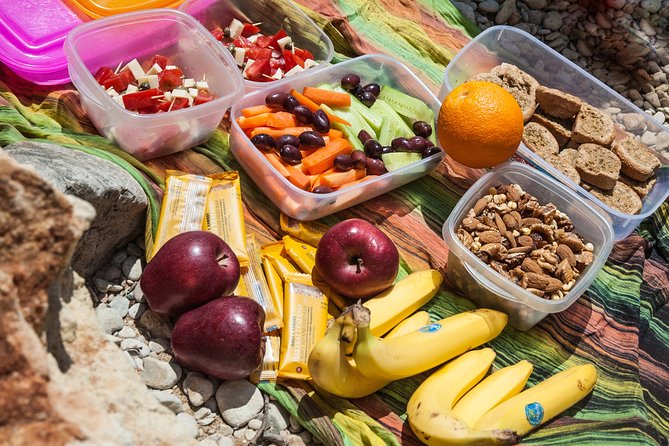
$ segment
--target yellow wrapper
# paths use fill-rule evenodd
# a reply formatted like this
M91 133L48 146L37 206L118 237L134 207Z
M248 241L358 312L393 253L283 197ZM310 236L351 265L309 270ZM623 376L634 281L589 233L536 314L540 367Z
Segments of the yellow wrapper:
M168 240L177 235L184 232L203 229L207 196L212 183L212 179L204 176L185 174L175 171L168 170L165 192L162 202L155 241L151 255L147 260L151 259Z
M240 265L248 267L249 259L246 243L246 235L239 175L235 170L218 174L212 175L212 184L207 198L206 215L206 229L218 235L229 245L238 258Z
M273 382L277 380L279 363L280 347L281 340L278 329L269 333L265 337L265 351L262 363L260 369L253 372L249 377L250 381L255 384L262 382Z
M272 298L275 307L277 309L283 321L283 301L284 297L283 292L283 281L270 262L269 258L263 256L262 261L262 266Z
M253 298L249 294L244 277L244 276L248 274L248 267L240 267L240 279L237 286L233 292L234 295Z
M316 248L308 244L289 235L283 237L285 249L290 257L299 267L304 273L311 274L313 269L315 266L315 262Z
M280 218L280 228L286 233L313 246L317 246L321 238L329 228L327 225L314 221L300 221L281 213Z
M286 277L291 274L303 274L308 277L308 275L301 272L300 268L294 263L286 251L283 241L270 243L262 246L261 253L264 258L268 258L274 268L284 282L286 282Z
M328 316L328 301L325 295L312 284L308 277L301 275L288 275L285 285L284 320L284 327L282 331L280 359L278 377L306 380L310 378L307 363L310 352L319 340L323 338L326 328Z
M260 256L260 250L253 236L247 237L247 245L249 257L249 265L242 277L250 297L260 304L263 308L266 314L264 329L267 332L281 328L283 324L280 312L276 308L262 268Z

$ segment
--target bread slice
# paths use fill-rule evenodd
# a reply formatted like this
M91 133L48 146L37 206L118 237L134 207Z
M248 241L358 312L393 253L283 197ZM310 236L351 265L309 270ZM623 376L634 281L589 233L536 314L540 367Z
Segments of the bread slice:
M654 177L649 179L645 181L637 181L630 178L624 175L621 175L619 180L625 184L633 189L642 200L650 192L656 183L656 179Z
M577 114L584 103L577 97L561 91L543 86L539 86L536 91L536 101L542 113L555 117L563 119L573 119Z
M551 155L545 159L555 168L562 173L568 178L578 185L582 181L578 172L575 168L573 163L565 158L561 158L560 156Z
M492 69L490 73L500 78L501 82L501 86L511 93L518 103L522 111L524 122L528 122L536 108L536 90L539 84L534 78L514 65L504 63Z
M555 138L548 129L535 122L529 122L524 127L522 142L532 151L536 153L543 158L545 158L549 155L557 155L559 151L559 146Z
M609 190L613 188L618 180L621 166L621 162L615 154L608 149L600 145L587 143L580 146L578 150L575 167L579 174L582 180L587 182L603 190Z
M573 166L575 166L577 155L577 149L567 148L565 148L559 152L558 157Z
M615 128L612 118L606 113L588 104L584 104L577 115L572 130L572 139L578 143L592 143L608 147L614 139L615 135Z
M590 192L596 197L609 206L626 214L637 214L642 208L642 201L636 192L629 186L620 181L617 181L611 190L602 190L596 187L591 188Z
M550 131L550 133L554 136L560 147L564 146L570 139L572 135L571 128L573 124L569 121L540 114L541 113L534 113L531 117L531 122L535 122L541 125Z
M621 171L630 178L637 181L647 181L656 171L660 167L661 163L657 157L648 147L630 135L624 139L613 142L612 150L618 157L622 163Z

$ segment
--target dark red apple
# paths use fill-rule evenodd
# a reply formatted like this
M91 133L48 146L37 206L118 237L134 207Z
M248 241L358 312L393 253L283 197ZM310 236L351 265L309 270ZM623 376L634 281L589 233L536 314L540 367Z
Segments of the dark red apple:
M393 241L385 234L372 224L362 219L348 219L333 226L324 234L318 245L315 259L317 272L335 291L352 298L368 298L382 291L392 285L395 280L399 270L399 253Z
M240 278L240 267L237 257L229 246L216 234L205 231L190 231L178 235L167 241L147 265L141 278L140 285L147 299L150 309L159 314L169 316L177 316L187 310L200 306L218 297L231 294L236 288Z
M176 360L180 365L221 379L228 380L245 378L261 364L264 354L263 330L265 318L265 310L255 301L247 297L228 296L218 298L204 305L183 314L179 317L172 332L172 346Z

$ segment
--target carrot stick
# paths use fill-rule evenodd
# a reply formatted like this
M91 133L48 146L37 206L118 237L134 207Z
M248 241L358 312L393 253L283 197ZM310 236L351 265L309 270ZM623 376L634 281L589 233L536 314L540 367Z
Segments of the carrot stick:
M339 130L334 129L330 129L330 130L327 135L329 136L331 140L332 140L344 137L343 136L343 132Z
M293 127L297 126L297 121L295 117L292 113L286 112L276 112L271 114L270 113L265 125L276 128L284 128Z
M289 173L288 180L297 187L304 190L308 190L311 184L311 179L301 171L301 170L290 165L287 165L286 168Z
M263 153L267 158L274 168L278 171L280 175L287 178L292 174L288 171L287 167L291 167L285 163L276 153L272 152L267 153L263 152Z
M342 189L347 188L357 184L365 182L375 178L379 176L380 175L367 175L361 179L344 184L339 188Z
M267 125L267 122L271 114L269 113L265 113L257 115L251 117L247 117L241 116L237 119L239 126L243 129L247 129Z
M303 158L305 158L309 156L319 150L319 148L306 148L300 150L301 153ZM300 146L303 147L307 147L305 146Z
M305 127L292 127L280 129L275 129L268 127L258 127L254 128L251 132L251 137L256 135L262 133L268 134L274 138L278 138L284 135L291 135L298 136L302 133L306 131L313 131L312 127L303 126Z
M317 111L320 107L314 102L297 91L293 89L289 92L297 99L300 104L306 107L313 112ZM344 125L351 126L351 123L335 115L324 110L326 114L331 122L336 122L340 123Z
M345 93L327 90L314 87L304 87L303 91L303 95L317 104L325 104L334 107L349 107L351 104L351 99L349 94Z
M250 117L265 113L270 113L274 111L273 109L263 104L259 105L253 106L242 109L241 112L242 116L246 117Z
M348 171L337 172L333 172L323 175L319 178L321 185L331 187L333 188L342 186L348 183L364 178L366 174L366 169L352 169Z
M341 138L332 141L324 147L307 157L302 159L302 163L310 174L321 173L330 168L334 165L334 160L337 155L351 153L352 147L346 139Z

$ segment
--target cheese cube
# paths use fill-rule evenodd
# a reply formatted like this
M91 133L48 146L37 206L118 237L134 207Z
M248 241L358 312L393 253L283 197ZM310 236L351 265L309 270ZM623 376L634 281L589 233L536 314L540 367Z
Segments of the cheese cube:
M318 66L318 62L312 59L305 59L304 62L304 69L308 69L313 67Z
M235 48L234 55L235 60L238 66L242 66L244 61L246 50L245 48Z
M131 61L122 68L121 71L130 70L133 75L135 79L137 79L145 75L145 74L141 66L137 60L138 59L134 59Z
M277 40L277 42L281 48L283 50L287 44L292 43L292 40L290 36L286 36L282 38Z
M249 58L247 61L242 73L245 78L246 74L246 73L248 69L255 61L255 60Z
M208 82L206 81L197 81L196 83L196 87L197 89L201 89L208 90L209 88Z
M159 80L158 75L153 74L155 75L146 75L141 77L137 79L138 84L147 83L149 84L149 88L158 88L159 84Z
M199 90L197 88L189 88L188 91L191 97L196 98L199 92Z
M239 20L235 19L234 18L229 26L230 34L230 38L234 39L238 38L241 34L243 30L243 24Z
M174 65L166 65L165 70L170 70L177 69L178 67Z
M271 76L274 79L278 80L282 78L283 74L283 72L281 68L278 68L275 73L275 74Z
M192 105L193 101L193 97L190 95L188 91L181 89L175 89L171 91L173 99L174 98L184 98L188 99L189 103L189 105Z
M162 68L157 63L153 63L155 64L148 70L146 74L149 75L153 75L158 74L162 72Z
M129 84L124 94L128 94L135 93L140 90L138 88L138 87L132 84Z
M304 71L304 70L301 66L297 65L285 73L284 77L287 77L293 75L302 71Z
M195 86L195 80L191 78L187 78L183 80L183 86L186 88L190 88Z
M164 99L171 102L172 100L172 93L168 91L167 90L164 94Z
M254 43L255 43L258 38L262 36L262 34L255 34L249 37L248 38L249 42Z
M105 91L110 96L114 97L119 95L119 93L112 87L111 87Z

